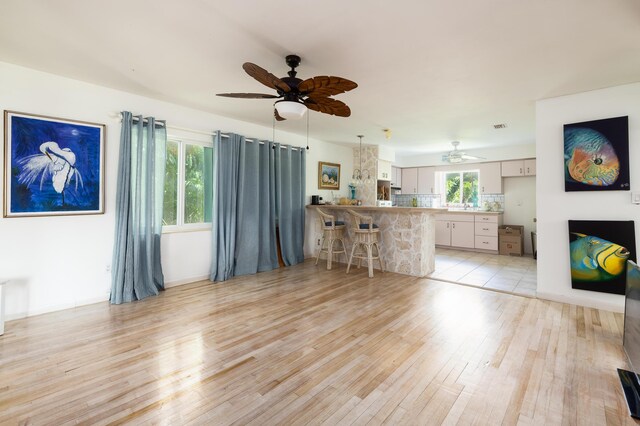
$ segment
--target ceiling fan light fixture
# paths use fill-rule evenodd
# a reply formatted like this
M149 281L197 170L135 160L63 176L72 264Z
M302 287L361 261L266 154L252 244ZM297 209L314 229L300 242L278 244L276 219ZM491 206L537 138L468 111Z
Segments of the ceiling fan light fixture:
M280 116L285 119L298 119L302 118L307 110L307 106L302 103L293 101L286 101L282 100L275 103L275 108Z

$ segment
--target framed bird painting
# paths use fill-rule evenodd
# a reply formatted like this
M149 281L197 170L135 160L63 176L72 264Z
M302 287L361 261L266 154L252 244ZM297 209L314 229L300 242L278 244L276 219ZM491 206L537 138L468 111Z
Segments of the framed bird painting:
M4 151L5 155L4 196L4 217L50 216L88 214L104 214L104 154L105 124L99 124L23 113L12 111L4 111Z

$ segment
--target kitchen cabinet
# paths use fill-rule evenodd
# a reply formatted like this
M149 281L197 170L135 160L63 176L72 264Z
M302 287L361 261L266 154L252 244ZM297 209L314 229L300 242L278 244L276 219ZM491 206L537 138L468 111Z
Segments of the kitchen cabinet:
M526 160L521 160L505 161L501 163L501 175L504 177L533 176L536 174L536 159L528 159Z
M401 180L401 194L417 194L418 186L418 168L403 168L401 174L402 175Z
M443 246L451 246L451 225L449 221L443 220L435 220L435 244Z
M377 171L377 179L379 180L390 181L391 179L391 163L387 161L382 160L378 160Z
M438 193L435 187L435 167L419 167L418 170L418 174L417 178L418 180L417 187L418 187L417 194L433 194Z
M475 248L474 222L453 221L451 224L451 247Z
M439 246L447 246L481 250L498 251L498 228L502 223L502 214L477 214L471 213L443 214L436 215L435 228L435 244Z
M475 248L474 223L474 215L448 215L436 215L436 223L435 230L436 236L435 241L436 245L456 247L467 248Z
M526 159L528 160L524 160L524 168L525 176L535 176L536 174L536 159Z
M397 167L392 166L391 169L391 179L390 186L393 188L400 188L401 186L401 180L402 182L401 175L402 169Z
M503 190L501 170L501 162L492 162L490 163L482 163L478 164L479 168L479 189L481 194L502 194Z

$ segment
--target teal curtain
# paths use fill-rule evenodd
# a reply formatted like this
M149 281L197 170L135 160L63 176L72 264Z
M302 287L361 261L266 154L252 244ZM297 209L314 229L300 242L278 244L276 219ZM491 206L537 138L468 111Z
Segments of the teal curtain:
M245 137L231 133L226 141L222 141L221 131L217 131L214 137L213 158L212 247L212 259L210 279L214 281L224 281L234 276L236 236L238 187L240 159L240 148L245 142Z
M305 151L264 141L247 141L243 136L231 134L225 139L218 131L214 137L213 197L212 252L211 281L223 281L235 276L271 270L278 267L276 227L280 225L280 241L285 265L291 265L303 261L305 180Z
M164 289L164 279L161 263L161 240L166 142L166 128L152 117L132 116L131 112L123 112L116 196L116 225L113 254L112 273L111 303L116 304L138 300L157 294Z
M279 237L283 261L287 266L296 264L304 261L305 206L306 158L306 150L301 148L295 149L290 146L283 146L275 143L275 174L276 210L278 219Z

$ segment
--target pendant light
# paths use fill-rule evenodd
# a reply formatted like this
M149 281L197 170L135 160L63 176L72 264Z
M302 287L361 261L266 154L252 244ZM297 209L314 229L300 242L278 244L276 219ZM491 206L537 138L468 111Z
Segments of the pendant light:
M352 177L352 184L356 186L361 186L364 184L368 185L372 183L370 172L366 169L362 169L362 141L363 135L356 135L359 139L359 157L360 167L354 170Z

